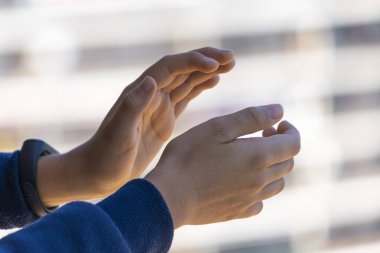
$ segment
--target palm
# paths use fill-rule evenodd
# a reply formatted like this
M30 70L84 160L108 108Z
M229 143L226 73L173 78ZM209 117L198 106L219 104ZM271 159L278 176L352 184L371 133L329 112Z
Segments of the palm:
M138 150L135 161L133 165L133 170L132 177L138 177L145 169L153 159L163 145L170 137L174 130L176 119L183 111L189 102L203 91L216 85L219 80L218 74L230 71L234 65L234 60L232 54L222 55L223 54L216 55L214 49L207 48L199 51L212 58L218 58L220 64L218 68L210 73L197 71L183 74L170 73L168 70L165 76L162 73L165 68L163 61L168 59L160 61L147 70L142 76L149 75L153 77L157 82L158 89L152 102L144 113L140 126L141 130L139 138L139 143Z
M159 102L154 101L156 105L152 106L152 112L146 113L143 115L143 119L141 125L142 130L139 143L139 147L136 159L134 165L134 175L138 176L149 164L165 142L169 139L174 129L175 123L176 118L173 105L171 102L170 96L161 91L159 91L156 96L155 100Z

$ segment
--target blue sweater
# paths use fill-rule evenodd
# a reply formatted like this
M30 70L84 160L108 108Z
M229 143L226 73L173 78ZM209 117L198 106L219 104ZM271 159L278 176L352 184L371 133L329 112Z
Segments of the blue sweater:
M0 240L0 253L19 252L35 252L42 253L53 252L57 253L76 252L89 252L93 253L100 252L114 253L129 252L167 252L171 245L174 230L171 216L168 207L157 189L147 181L140 179L131 181L117 192L96 205L83 202L75 202L68 204L39 220L31 213L26 204L19 183L19 151L12 154L0 153L0 228L6 229L26 226L25 228Z

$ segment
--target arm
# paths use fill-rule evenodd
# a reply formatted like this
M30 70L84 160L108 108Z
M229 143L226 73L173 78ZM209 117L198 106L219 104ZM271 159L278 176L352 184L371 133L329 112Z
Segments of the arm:
M205 224L249 217L258 214L262 209L262 201L279 193L284 187L284 177L293 167L293 158L300 150L300 137L298 131L290 123L282 122L276 131L261 138L237 138L247 134L272 127L282 116L282 108L278 106L268 106L248 109L211 120L192 129L172 141L167 147L157 167L146 177L152 184L144 180L133 180L116 193L103 201L96 207L92 205L78 202L67 205L23 230L7 237L0 242L0 252L22 252L26 251L49 252L71 252L79 249L84 252L168 252L173 236L173 225L177 228L189 224Z
M139 177L143 171L172 133L176 119L183 111L189 102L205 90L213 87L218 83L220 74L230 71L234 66L234 58L231 51L212 48L202 48L191 52L168 56L163 58L149 68L135 81L124 90L93 137L82 145L65 154L46 156L39 159L37 174L37 186L40 197L47 207L54 206L73 201L105 197L114 192L131 179ZM0 228L7 228L20 227L30 223L36 219L27 208L20 189L19 176L18 151L14 154L0 154Z
M130 182L113 195L96 205L80 202L75 202L65 206L26 228L4 238L0 242L0 253L35 252L45 253L50 252L107 252L111 253L115 252L168 252L173 236L173 223L168 208L160 194L152 184L142 179Z
M44 157L40 159L37 178L38 189L42 199L47 206L54 206L71 201L105 197L113 193L130 180L139 177L171 135L177 119L190 101L204 91L218 84L220 74L230 71L234 66L234 57L231 51L212 48L203 48L189 52L164 57L145 71L138 79L126 87L92 138L83 144L67 153L60 155Z

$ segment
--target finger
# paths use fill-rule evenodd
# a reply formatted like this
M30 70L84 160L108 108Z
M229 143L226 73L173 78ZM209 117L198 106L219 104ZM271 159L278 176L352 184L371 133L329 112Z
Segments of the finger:
M242 213L240 215L238 218L238 219L242 219L247 218L258 215L263 209L263 202L261 201L253 204L249 207Z
M202 48L187 53L165 56L160 60L149 68L136 80L131 84L126 87L120 97L111 109L105 120L103 122L100 128L111 118L114 112L119 105L123 96L138 85L146 76L150 76L154 78L159 88L164 87L173 82L177 86L183 83L188 78L188 74L194 71L200 71L206 73L212 72L218 68L220 64L226 64L232 61L234 57L232 50L221 50L214 48ZM225 73L230 66L221 66L220 71L221 73ZM176 76L179 74L185 74L182 76Z
M267 160L268 164L274 164L282 162L290 159L299 153L301 148L300 135L297 129L287 121L279 123L278 131L277 129L278 134L258 140L260 142L261 152L263 156L267 157L268 161ZM252 142L252 145L255 145L255 142Z
M198 96L204 91L208 89L210 89L217 85L220 79L218 75L217 75L213 77L194 88L188 96L181 101L175 105L175 114L177 118L184 110L191 101L192 100Z
M280 179L284 177L291 172L291 171L294 167L294 158L292 158L290 159L285 161L277 164L275 164L267 168L264 172L263 176L266 183L267 184L271 183Z
M276 195L282 191L284 189L285 185L285 181L282 177L281 179L271 183L264 187L259 196L260 199L263 200L268 199Z
M174 80L177 75L182 74L186 74L191 72L198 71L206 73L210 73L216 71L219 66L219 62L202 54L198 52L191 52L187 53L184 53L166 56L145 71L142 76L148 75L153 77L157 82L158 88L162 88L167 86Z
M233 61L226 63L228 64L223 64L223 65L221 64L216 72L217 74L221 74L226 73L230 71L235 67L236 63L236 61L235 60L231 60Z
M181 98L180 96L184 97L190 92L192 88L216 75L224 73L226 73L232 70L235 65L235 61L231 61L233 62L230 62L225 65L220 65L218 69L214 72L210 73L196 72L190 73L192 74L182 75L178 76L171 84L165 87L165 91L166 90L178 93L177 89L182 90L184 86L185 88L185 92L183 92L179 93L184 95L179 95L179 94L174 96L175 100L179 101ZM170 95L173 97L173 94Z
M287 121L283 121L278 125L277 130L278 134L286 134L292 132L299 134L298 130L290 123Z
M283 109L281 105L266 105L268 106L253 107L247 108L243 110L227 115L215 118L206 122L212 135L214 136L217 141L223 143L232 141L239 137L249 134L271 127L281 119L283 115Z
M184 84L193 73L197 73L198 72L194 72L192 73L185 74L179 75L177 75L175 79L168 85L164 88L165 90L165 91L169 92ZM203 73L201 72L199 72L199 73Z
M203 72L195 72L190 75L194 75L196 76L191 78L194 79L200 78L203 79L197 82L193 80L188 80L187 83L198 83L198 84L208 79L217 74L226 73L230 71L236 65L233 53L231 50L218 49L214 48L201 48L203 49L199 49L192 51L194 52L198 52L203 54L206 56L216 60L219 62L219 67L216 71L209 74L207 74ZM170 91L173 90L178 87L182 84L177 79L172 82L172 83L164 88ZM189 75L186 76L189 77Z
M206 48L202 48L194 50L193 51L201 53L208 57L212 58L216 60L222 65L224 65L234 60L234 54L232 50L226 49L219 49L211 47L204 47Z
M262 133L263 138L264 137L267 137L277 134L277 130L273 127L269 127L271 128L264 129Z
M136 135L137 126L142 117L145 110L153 99L156 89L157 89L155 80L151 77L147 76L141 83L129 92L125 94L122 98L121 102L111 118L107 123L103 130L103 134L113 141L117 141L121 140L124 142L126 138L133 139L130 137Z
M111 108L102 122L99 128L99 130L100 132L111 119L114 115L118 109L125 99L125 98L127 95L129 93L140 85L144 82L145 78L152 79L152 80L154 83L154 90L156 90L156 86L157 86L156 82L153 78L149 76L145 76L145 77L140 79L142 80L138 83L135 82L129 85L123 90L121 94L117 100Z
M177 103L182 100L188 95L190 94L194 87L195 87L216 75L230 71L233 67L234 67L235 63L234 61L224 66L220 66L218 70L212 73L208 74L197 72L192 73L184 83L180 85L175 89L171 91L170 95L173 102Z

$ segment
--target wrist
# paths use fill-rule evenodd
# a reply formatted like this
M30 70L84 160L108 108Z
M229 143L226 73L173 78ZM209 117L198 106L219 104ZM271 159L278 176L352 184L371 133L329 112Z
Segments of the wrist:
M66 177L60 173L62 171L61 160L61 155L50 155L46 156L42 156L38 161L37 178L36 180L38 192L43 203L47 206L56 206L61 204L64 202L59 201L59 195L63 196L68 194L66 193L68 187L64 186L66 181Z
M19 180L22 191L24 195L24 199L26 203L30 210L35 216L40 217L44 216L55 209L57 206L51 205L50 207L45 204L40 195L38 189L37 181L38 173L38 164L41 157L49 155L55 155L59 153L56 150L43 141L35 139L29 139L24 141L20 154L20 160L19 158L20 167Z
M123 158L123 154L118 153L118 155L114 155L114 149L118 150L113 144L105 141L97 135L90 139L90 140L78 147L68 153L70 160L75 160L78 168L76 174L90 185L91 191L102 197L106 197L114 193L128 182L133 179L128 173L128 169L133 161L131 158L127 160Z
M186 204L186 193L183 188L176 187L176 185L169 182L168 177L166 177L160 173L160 169L156 168L147 175L144 179L148 181L154 185L158 190L161 194L167 205L171 214L174 226L175 230L176 229L187 224L187 215L189 212L189 205ZM174 179L173 182L177 182Z
M41 157L38 162L37 179L37 185L38 191L43 202L47 206L56 206L65 203L78 200L85 200L104 197L105 195L98 189L91 176L89 169L81 152L71 151L61 155L50 155Z

